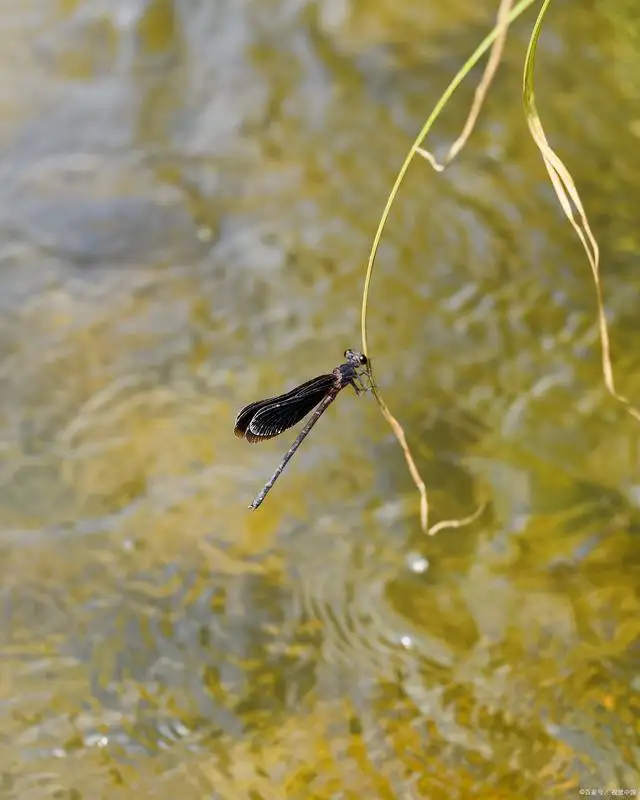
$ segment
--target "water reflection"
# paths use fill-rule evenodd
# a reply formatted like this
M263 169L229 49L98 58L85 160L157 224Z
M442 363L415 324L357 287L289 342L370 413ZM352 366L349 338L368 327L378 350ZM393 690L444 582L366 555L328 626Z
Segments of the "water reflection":
M348 398L331 408L259 514L245 508L282 453L280 442L254 452L232 439L233 414L246 398L311 375L356 342L362 269L380 210L412 136L435 98L490 23L493 11L464 0L428 10L411 3L349 4L123 2L85 2L7 4L0 26L1 151L0 433L1 701L3 792L9 798L143 795L235 798L386 797L567 797L579 787L633 787L638 781L638 430L602 392L592 286L578 246L566 231L516 103L525 27L516 30L482 123L463 159L441 177L416 164L393 213L373 286L371 331L377 378L412 440L431 493L433 520L470 514L486 496L488 508L470 527L426 538L418 531L416 501L401 455L372 402ZM581 185L604 252L607 304L623 393L640 397L634 277L637 156L629 79L620 86L601 65L615 53L617 74L636 75L624 25L605 26L610 11L602 7L585 16L557 8L540 55L544 113ZM443 142L455 138L471 87L437 128Z

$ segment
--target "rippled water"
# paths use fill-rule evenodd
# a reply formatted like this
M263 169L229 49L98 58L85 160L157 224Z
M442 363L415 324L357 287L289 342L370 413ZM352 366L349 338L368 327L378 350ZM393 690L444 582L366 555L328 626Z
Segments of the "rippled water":
M468 0L439 4L342 2L6 0L0 20L0 598L0 796L10 798L210 797L218 799L575 797L579 788L640 788L638 427L602 390L593 288L582 251L561 215L521 115L520 80L531 15L516 25L477 130L460 159L441 176L419 161L412 168L385 233L372 290L370 332L378 382L409 436L429 486L433 520L469 514L485 498L488 508L472 526L426 539L419 531L416 497L400 452L370 397L340 396L257 513L246 510L294 436L253 448L232 437L236 409L334 367L345 347L359 347L360 298L368 249L394 175L435 99L490 26L494 9ZM637 24L628 4L598 2L587 10L557 2L549 13L538 61L538 103L550 137L573 171L602 249L604 286L620 390L640 403L637 196L640 174ZM470 80L439 122L429 144L441 153L457 135L474 91Z

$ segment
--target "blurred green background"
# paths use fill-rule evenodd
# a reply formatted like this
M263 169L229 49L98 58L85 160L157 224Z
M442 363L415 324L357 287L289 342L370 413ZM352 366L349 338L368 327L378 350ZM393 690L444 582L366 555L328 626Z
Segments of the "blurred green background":
M534 12L516 22L478 127L458 162L438 176L420 159L411 168L383 238L371 295L370 342L380 389L407 432L430 490L432 520L467 515L488 497L485 514L469 527L427 538L418 529L417 498L397 444L372 399L345 392L325 416L257 513L246 509L295 435L254 448L232 437L237 408L335 367L345 347L358 348L361 289L368 250L388 191L414 137L447 83L493 24L497 3L435 0L4 0L0 14L0 543L0 798L212 798L216 800L576 797L580 788L640 788L640 481L640 426L603 392L592 280L581 246L564 218L525 125L520 100L522 63ZM548 14L538 53L537 100L551 142L572 171L602 250L604 288L619 390L639 403L640 28L635 0L555 1ZM426 144L442 157L463 125L480 72L478 68L455 96Z

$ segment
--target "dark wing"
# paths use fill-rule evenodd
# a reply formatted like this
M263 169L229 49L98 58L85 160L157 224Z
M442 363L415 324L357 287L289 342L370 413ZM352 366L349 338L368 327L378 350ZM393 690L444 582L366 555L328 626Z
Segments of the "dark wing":
M265 408L285 402L299 395L303 395L309 392L321 391L325 394L335 381L335 376L331 374L324 374L310 380L281 395L251 403L242 408L236 418L234 426L234 434L240 438L244 438L255 415ZM263 438L271 437L262 437L258 439L247 439L251 441L259 441Z
M332 381L326 385L313 389L307 389L304 393L295 395L283 401L269 405L258 412L252 418L245 436L248 441L253 443L266 440L276 436L295 425L300 421L326 397L328 391L335 384L332 376Z
M234 434L240 438L244 438L251 420L256 413L262 409L281 398L272 398L250 403L241 409L236 418L234 426ZM287 395L281 395L282 398L289 396Z

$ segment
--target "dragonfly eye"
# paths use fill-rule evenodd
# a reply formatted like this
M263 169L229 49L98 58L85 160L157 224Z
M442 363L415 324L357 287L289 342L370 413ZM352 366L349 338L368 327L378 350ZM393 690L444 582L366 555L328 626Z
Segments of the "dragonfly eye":
M363 366L367 364L368 360L366 356L358 352L354 351L348 348L344 353L345 359L351 363Z

